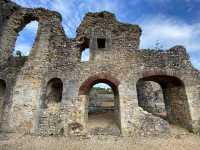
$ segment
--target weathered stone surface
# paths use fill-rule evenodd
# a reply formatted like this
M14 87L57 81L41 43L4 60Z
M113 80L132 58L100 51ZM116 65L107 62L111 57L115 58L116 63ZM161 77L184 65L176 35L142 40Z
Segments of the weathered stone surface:
M162 119L158 117L152 116L149 114L144 114L146 115L142 118L141 118L140 122L141 122L140 134L144 136L156 136L165 135L169 133L169 123L167 121L163 120Z
M163 93L161 86L158 83L150 81L148 81L144 82L138 83L137 87L138 89L137 94L138 92L138 102L139 106L146 110L147 111L154 114L164 114L166 113L164 100Z
M200 132L200 75L199 71L193 68L186 50L183 46L175 46L168 50L164 51L145 49L139 49L141 30L139 26L119 22L112 13L107 12L91 13L87 13L77 30L77 36L73 39L69 39L65 34L61 22L62 19L59 13L41 8L32 9L21 7L7 0L1 0L0 3L0 79L6 83L6 92L2 99L3 106L1 116L1 130L10 130L18 132L24 132L47 135L63 134L85 132L87 131L88 113L88 94L92 86L97 83L101 82L109 84L113 89L116 100L116 118L122 135L129 136L138 133L145 135L157 135L164 132L168 127L168 123L164 120L149 113L139 107L138 102L137 83L140 81L153 81L159 84L162 89L168 119L170 123L178 124L192 131L196 132ZM34 20L38 21L39 25L36 40L28 57L13 57L12 53L18 33L23 29L26 24ZM54 91L61 101L52 99L52 103L48 103L48 82L55 78L60 80L63 85L62 92ZM90 48L90 60L87 62L81 62L81 53L85 48ZM105 43L101 43L102 38Z

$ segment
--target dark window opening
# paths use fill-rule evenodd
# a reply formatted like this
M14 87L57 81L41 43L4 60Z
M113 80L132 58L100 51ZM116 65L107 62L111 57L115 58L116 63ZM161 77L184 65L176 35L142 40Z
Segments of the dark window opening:
M57 78L55 78L53 79L48 82L46 96L46 102L49 103L57 103L61 102L62 98L63 84L61 80Z
M99 49L104 48L105 48L105 44L106 40L103 38L98 38L97 40L98 48L101 48Z

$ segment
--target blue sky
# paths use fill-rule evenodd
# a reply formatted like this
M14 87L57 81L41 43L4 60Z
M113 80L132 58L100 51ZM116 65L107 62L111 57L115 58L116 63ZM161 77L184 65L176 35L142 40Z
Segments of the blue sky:
M114 13L119 21L124 22L135 24L139 24L143 31L142 35L141 40L140 48L154 48L157 41L159 41L160 45L163 49L167 49L176 45L184 45L187 49L188 53L190 54L193 65L200 70L200 0L129 0L131 1L125 0L12 0L16 3L26 7L30 7L34 8L39 7L43 7L48 9L57 11L61 13L63 20L62 24L68 37L75 37L76 33L76 29L80 23L86 12L92 12L101 11L105 10ZM34 34L37 30L37 22L32 22L31 24L27 25L25 29L21 32L16 45L16 49L21 49L26 55L30 46L34 40Z

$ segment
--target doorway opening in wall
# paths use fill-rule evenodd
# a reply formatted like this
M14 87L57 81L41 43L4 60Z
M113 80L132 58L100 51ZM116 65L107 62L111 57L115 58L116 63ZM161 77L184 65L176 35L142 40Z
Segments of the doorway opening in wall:
M94 85L93 85L89 92L88 114L88 127L91 132L91 134L101 134L118 135L120 134L119 125L118 127L119 122L118 121L119 117L118 112L119 114L118 101L118 96L115 92L117 91L113 91L112 86L111 88L108 84L102 83L98 83Z
M137 85L138 105L144 109L146 111L152 114L160 117L166 120L171 124L173 124L181 126L190 130L192 129L191 123L191 119L188 101L185 89L184 83L179 79L177 77L169 76L161 75L163 76L151 76L140 79L137 83Z
M13 53L13 56L22 58L23 57L27 57L30 53L31 50L34 45L34 43L36 39L38 27L38 22L36 21L32 21L26 25L25 24L23 28L22 26L22 30L18 33L18 36L15 43L15 46L12 53Z

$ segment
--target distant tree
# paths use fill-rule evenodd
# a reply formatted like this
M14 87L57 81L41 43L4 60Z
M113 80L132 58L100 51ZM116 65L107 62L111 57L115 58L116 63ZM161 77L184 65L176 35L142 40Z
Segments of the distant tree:
M22 57L22 52L18 50L16 52L16 56L18 57Z
M157 40L155 44L155 47L153 47L157 50L162 50L163 48L163 46L159 40Z

